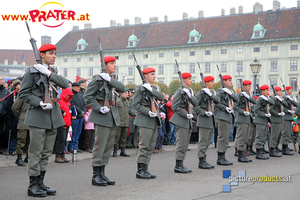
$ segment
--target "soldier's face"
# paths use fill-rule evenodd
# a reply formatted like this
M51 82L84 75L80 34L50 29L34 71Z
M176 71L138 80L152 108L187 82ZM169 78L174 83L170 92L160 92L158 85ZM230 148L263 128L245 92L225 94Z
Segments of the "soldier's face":
M82 85L81 86L85 88L87 88L87 83L85 82L80 84Z
M187 87L190 87L192 83L192 78L190 77L182 80L184 81L184 82Z
M293 91L292 88L288 90L287 89L287 94L290 95L291 95Z
M121 93L121 95L123 98L127 98L128 96L128 92L127 91L123 93Z
M261 89L262 95L267 96L269 96L269 89L265 89L267 90L262 90Z
M277 92L276 90L276 94L280 96L282 95L282 90L278 90Z
M206 83L206 87L209 89L213 89L215 82L214 84L214 80L207 82Z
M151 83L155 82L155 78L156 78L155 72L151 72L147 74L144 74L146 81L146 82Z
M226 79L228 80L224 80L224 83L227 88L231 87L232 85L232 79Z
M44 53L40 53L41 59L42 57L42 62L48 65L54 65L56 57L56 51L47 51Z
M244 85L244 89L246 92L250 91L251 87L251 84L247 84L249 85Z
M106 70L108 74L115 73L116 67L116 62L115 61L111 61L113 62L106 63Z

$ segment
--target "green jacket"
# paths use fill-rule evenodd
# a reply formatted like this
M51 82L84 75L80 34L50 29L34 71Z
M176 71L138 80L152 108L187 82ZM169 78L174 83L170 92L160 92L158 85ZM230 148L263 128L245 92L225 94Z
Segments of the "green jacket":
M300 124L300 106L298 106L295 111L295 114L298 116L296 122L299 126Z
M188 103L189 102L185 101L186 95L182 95L185 94L182 90L182 88L178 88L180 89L177 89L174 95L172 103L172 110L174 111L174 115L172 117L169 122L177 126L182 127L186 129L189 129L189 127L193 127L192 123L192 119L188 119L187 116L188 112L187 111L188 107ZM190 101L194 107L197 106L197 101L193 95L191 95ZM192 94L192 89L190 88L188 88L191 94Z
M25 118L27 111L28 107L28 103L25 102L18 98L17 98L13 105L12 104L12 108L11 108L14 115L18 120L18 124L17 129L22 129L29 130L29 126L28 126L24 124Z
M253 121L253 117L251 112L250 111L250 115L246 116L245 117L244 112L246 109L246 102L248 102L249 109L251 109L250 103L255 104L256 104L256 99L250 96L250 92L247 92L247 93L250 97L249 101L246 97L243 96L241 92L235 95L238 97L238 102L234 104L234 109L236 113L236 115L235 122L238 123L247 124L251 124Z
M100 110L103 105L99 104L98 101L104 101L105 95L105 90L100 91L99 89L101 89L103 85L103 81L100 75L98 74L94 75L86 90L84 94L84 99L88 106L89 105L92 109L92 110L88 119L88 121L93 123L99 125L112 128L114 125L119 126L120 124L120 120L119 116L118 107L113 105L109 107L110 111L104 115ZM109 102L112 102L112 89L116 87L116 91L122 93L125 91L125 86L120 82L113 78L115 77L111 76L111 81L107 84L109 91L109 96L108 94ZM115 96L115 103L117 100L117 95L113 95Z
M291 110L291 105L293 104L294 107L298 107L298 103L294 101L292 103L288 98L284 97L283 96L284 100L288 103L288 106L283 108L283 109L285 113L284 120L289 121L293 121L293 116L292 114L287 111L290 110Z
M129 109L129 103L127 99L128 98L125 98L121 96L120 97L117 101L117 105L120 119L120 125L118 126L123 127L128 127L129 123L129 115L128 117Z
M214 96L215 91L211 89L212 90L210 90L213 95L210 97L204 92L201 90L199 90L195 97L197 101L197 106L193 108L197 115L197 127L205 128L214 129L215 125L214 115L213 115L209 117L204 113L207 111L208 111L208 105L207 101L213 102L215 104L219 104L220 100L215 94Z
M40 106L40 102L43 98L43 94L40 88L36 84L39 79L39 73L31 73L28 67L23 78L19 94L19 98L23 101L29 103L28 110L26 115L24 124L29 126L46 129L51 129L56 128L65 125L58 102L53 103L53 108L50 110L43 110ZM55 83L59 87L63 88L63 89L68 87L68 81L62 76L57 74L57 67L50 67L51 71L52 71L50 81ZM57 98L57 94L55 90L53 90L53 98Z
M281 103L280 101L275 99L275 97L271 97L271 98L275 103L274 105L270 106L271 119L272 123L281 123L279 124L283 123L284 118L285 117L277 115L281 112ZM288 106L287 102L283 100L282 102L283 108Z
M132 97L130 98L129 99L129 129L130 133L134 133L135 129L134 121L137 113L138 112L134 109L133 104L133 100L134 98Z
M259 96L254 107L254 111L256 116L255 115L254 123L256 124L260 124L267 125L270 119L270 123L271 121L272 120L265 116L267 110L266 106L268 105L266 104L270 104L270 107L276 103L272 100L270 99L269 98L267 102Z
M218 96L220 100L220 103L215 105L215 112L214 114L216 119L226 121L230 123L232 123L234 115L226 111L226 107L228 107L228 101L227 96L230 96L221 89L223 88L220 88L216 91L217 95L215 96ZM232 94L230 98L233 100L233 103L238 102L238 97L232 92Z
M137 112L138 113L134 121L134 125L151 129L155 129L157 125L158 126L161 126L160 114L158 108L157 111L158 116L156 117L150 117L149 114L151 103L149 99L146 99L147 93L146 89L143 88L142 85L138 85L136 89L136 90L133 101L133 106ZM156 85L152 85L153 88L151 96L161 101L164 99L164 95L160 92L156 90L157 86Z

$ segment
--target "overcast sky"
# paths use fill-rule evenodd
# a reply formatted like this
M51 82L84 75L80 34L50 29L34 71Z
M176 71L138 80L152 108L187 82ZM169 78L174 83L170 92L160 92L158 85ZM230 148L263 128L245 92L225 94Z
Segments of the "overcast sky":
M130 24L134 24L134 17L140 17L143 23L149 23L149 17L158 17L158 21L164 21L164 16L168 15L168 21L181 20L183 12L187 13L189 18L197 18L200 10L204 10L204 17L221 16L221 9L225 8L225 15L229 15L230 8L235 7L237 13L239 5L243 6L243 12L248 13L253 12L253 5L257 2L263 4L263 11L273 9L273 0L191 0L185 1L181 0L177 1L171 0L151 0L147 1L139 0L102 0L94 1L88 0L82 1L72 0L60 0L54 1L62 5L52 4L48 4L42 8L40 7L51 0L32 0L28 1L20 0L0 0L0 15L7 15L29 14L29 10L43 10L47 11L57 9L76 11L76 19L79 15L88 13L91 20L87 22L69 21L65 21L64 24L56 28L49 28L45 26L40 22L33 23L32 21L29 21L32 36L37 40L37 46L40 46L41 36L46 35L51 36L53 44L57 43L60 39L70 31L74 25L79 26L80 29L83 29L85 23L92 23L92 28L106 27L110 27L110 20L114 20L118 23L124 24L124 19L129 19ZM0 16L0 49L31 49L31 45L29 41L29 35L24 21L3 21L2 16ZM297 6L297 0L281 0L281 7L291 8ZM64 21L57 22L52 20L45 25L56 25Z

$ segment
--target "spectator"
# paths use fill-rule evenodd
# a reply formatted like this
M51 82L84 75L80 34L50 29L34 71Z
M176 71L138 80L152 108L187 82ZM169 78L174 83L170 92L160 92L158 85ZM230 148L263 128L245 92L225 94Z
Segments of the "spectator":
M167 140L168 144L175 144L176 140L176 128L174 124L170 123L169 124L169 129L167 135ZM172 109L173 94L171 94L170 97L169 102L166 103L167 117L168 121L170 121L170 120L174 114L174 111Z
M80 85L80 89L79 93L83 95L84 95L84 93L87 87L87 79L79 79L78 82Z
M6 98L9 93L7 89L6 89L4 85L5 81L4 77L1 74L0 77L0 148L5 149L7 148L7 142L8 138L3 131L3 129L4 129L7 116L7 112L5 108L5 106Z
M137 114L137 111L134 109L133 104L133 99L135 91L132 87L131 89L127 90L129 91L129 131L130 133L128 137L127 138L127 143L126 147L129 148L133 147L137 148L138 144L138 127L133 124Z
M164 94L164 102L162 103L167 103L169 100L169 94Z
M84 123L85 139L85 147L87 152L92 153L92 149L94 136L95 134L94 123L88 121L88 119L90 115L92 109L90 108L92 107L87 106L87 111L84 117Z
M162 147L162 146L164 139L164 133L162 127L163 126L159 127L158 128L158 133L155 149L155 153L161 152L165 150ZM165 113L161 112L160 111L160 115L161 121L164 121L166 117Z

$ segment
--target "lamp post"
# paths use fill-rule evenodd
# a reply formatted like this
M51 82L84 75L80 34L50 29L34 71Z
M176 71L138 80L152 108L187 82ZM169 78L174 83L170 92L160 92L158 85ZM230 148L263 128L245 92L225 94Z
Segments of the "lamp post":
M250 64L250 66L251 70L254 75L254 92L253 96L257 96L256 86L257 78L257 74L260 72L261 66L260 62L259 64L256 57L253 62L253 63Z

